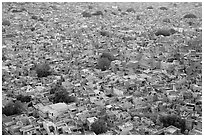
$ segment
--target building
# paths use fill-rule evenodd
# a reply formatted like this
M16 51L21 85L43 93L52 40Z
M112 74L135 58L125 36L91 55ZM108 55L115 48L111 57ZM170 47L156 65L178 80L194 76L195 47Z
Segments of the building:
M69 106L65 103L58 103L45 106L43 104L39 103L35 105L34 104L34 108L38 110L40 116L44 118L49 118L54 121L56 120L56 118L64 113L69 110Z
M117 127L119 130L121 134L123 131L123 133L126 132L127 133L133 129L133 124L129 122L127 122L122 125L118 125Z
M167 127L165 130L165 134L172 135L177 135L181 134L181 130L178 128L171 125L172 126Z
M90 117L88 118L87 119L87 124L89 127L89 129L91 129L91 125L97 120L99 119L95 117Z

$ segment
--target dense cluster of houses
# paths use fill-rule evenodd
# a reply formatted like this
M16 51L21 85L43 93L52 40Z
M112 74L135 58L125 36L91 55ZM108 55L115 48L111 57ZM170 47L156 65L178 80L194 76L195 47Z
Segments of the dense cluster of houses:
M72 95L77 97L79 101L70 104L62 103L53 104L49 99L53 96L42 84L38 86L34 89L28 86L25 90L24 94L32 96L32 106L28 107L23 114L10 116L3 115L2 119L3 123L3 130L5 134L22 135L56 135L60 134L77 135L92 135L96 134L91 129L91 124L100 119L106 116L106 122L108 127L108 131L102 134L111 135L142 135L147 134L162 135L174 135L183 134L179 128L172 125L168 127L163 127L162 123L159 121L159 117L164 114L175 114L185 120L186 128L185 134L189 134L193 135L202 134L202 88L201 73L194 77L194 83L188 76L188 72L185 73L181 71L184 66L175 61L169 63L155 60L146 57L150 55L142 55L139 61L134 61L130 60L126 65L126 69L124 69L124 63L118 60L111 62L111 70L101 71L95 69L85 68L76 73L82 78L71 81L67 79L61 85ZM187 55L185 53L186 63L193 63L198 66L201 61L201 55L193 50L191 50ZM11 99L3 95L3 105ZM194 68L189 68L188 71L194 71ZM133 56L133 52L127 55ZM202 70L201 66L196 68ZM139 54L134 56L138 58ZM162 54L158 53L162 57Z

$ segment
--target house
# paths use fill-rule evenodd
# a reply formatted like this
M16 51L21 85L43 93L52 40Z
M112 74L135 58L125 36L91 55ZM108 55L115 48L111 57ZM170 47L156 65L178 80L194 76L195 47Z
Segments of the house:
M123 96L123 91L115 88L113 88L113 93L118 96Z
M133 124L129 122L127 122L122 125L118 125L117 127L119 130L121 134L123 131L123 133L126 132L126 133L133 129Z
M45 129L49 136L50 135L55 134L56 136L57 132L56 126L53 122L49 121L43 121L43 128Z
M17 132L19 132L19 129L22 127L18 125L10 125L12 126L8 127L8 130L12 135L16 133Z
M200 120L196 120L194 126L193 124L193 128L197 130L202 131L202 121Z
M97 120L99 119L95 117L90 117L88 118L87 119L87 124L89 127L89 129L91 129L91 125Z
M64 134L67 129L68 131L68 125L65 123L59 123L57 124L56 125L56 129L58 134Z
M120 112L120 114L119 112L117 116L116 114L117 119L120 121L127 121L131 119L131 117L129 113L127 112Z
M202 135L202 131L195 129L194 129L190 130L191 131L187 134L190 135Z
M49 118L53 120L56 120L57 117L61 115L67 111L68 111L69 107L66 103L58 103L50 105L44 106L43 104L39 103L33 106L38 110L40 116L42 116L44 118L48 117Z
M20 129L21 134L24 135L35 135L36 133L36 127L32 125L28 125L23 127Z
M113 135L114 134L113 131L108 131L105 133L99 134L102 135Z
M185 120L186 129L190 130L189 131L193 129L193 123L194 121L189 115Z
M165 133L169 135L177 135L181 134L181 130L178 128L171 125L172 126L170 126L165 129Z
M86 131L85 130L84 135L96 135L94 132L90 131Z
M139 61L130 61L125 65L129 68L138 68L139 66Z

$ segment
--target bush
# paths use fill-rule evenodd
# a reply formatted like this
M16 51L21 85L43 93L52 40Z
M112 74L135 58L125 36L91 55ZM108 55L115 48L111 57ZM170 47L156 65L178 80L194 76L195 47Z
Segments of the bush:
M103 55L100 56L100 58L106 58L111 61L114 61L116 58L110 53L105 52L101 54Z
M24 96L20 94L20 95L17 96L16 99L22 102L30 102L31 100L31 96Z
M158 9L163 10L167 10L169 9L165 7L161 7Z
M97 68L102 70L103 71L107 70L108 69L109 69L111 62L108 58L100 58L98 59Z
M107 31L100 31L100 34L103 36L109 37L110 35L111 34Z
M125 11L127 12L131 12L135 13L135 10L133 8L129 8Z
M34 65L34 68L33 68L36 72L38 77L46 77L50 75L51 75L51 67L46 63L38 63L40 64Z
M98 120L94 122L91 126L91 131L93 131L96 135L101 134L107 132L107 127L105 122L101 120Z
M16 101L15 103L12 101L10 102L3 108L2 109L2 114L5 114L7 116L15 115L16 114L20 114L22 112L23 108L22 106L24 105L19 101Z
M169 18L165 18L164 20L163 18L163 22L170 23L171 22Z
M88 9L93 9L93 6L90 5L89 4Z
M154 7L151 6L147 7L147 9L154 9L152 8Z
M9 20L3 20L2 23L3 26L10 26L11 24Z
M30 17L32 18L31 19L37 20L38 18L38 17L34 15Z
M89 17L93 16L89 13L85 11L83 13L82 11L82 16L85 17Z
M116 15L118 15L114 12L111 12L111 14Z
M197 16L191 13L187 14L182 18L197 18Z
M122 12L121 15L129 15L125 12Z
M155 34L157 36L161 35L166 36L170 36L171 34L169 30L162 29L158 30Z
M91 14L94 16L98 16L103 15L103 12L101 11L95 11L97 12Z
M176 33L177 31L171 28L170 30L169 28L169 31L171 35Z

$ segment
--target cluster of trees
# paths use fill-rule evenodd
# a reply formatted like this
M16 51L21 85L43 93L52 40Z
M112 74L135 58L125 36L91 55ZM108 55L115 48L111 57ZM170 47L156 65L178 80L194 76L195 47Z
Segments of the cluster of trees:
M180 118L181 117L179 117L175 115L164 115L166 116L161 116L160 118L160 122L162 122L164 127L168 127L168 126L172 125L180 129L181 129L181 133L185 133L183 132L187 129L186 128L185 120Z
M2 108L2 114L6 114L4 115L9 116L17 114L21 114L24 109L23 105L24 106L23 102L24 103L27 103L31 101L31 96L25 96L21 94L16 96L16 101L10 101L6 106ZM30 104L32 105L32 101Z
M58 86L54 86L50 91L51 94L54 94L54 98L52 100L53 103L57 103L62 102L69 104L68 103L76 102L77 100L78 99L74 96L70 96L66 89L61 85L56 85Z
M30 102L31 100L31 96L25 96L21 94L17 96L16 99L22 102Z
M77 100L77 98L73 96L69 96L68 92L66 90L62 90L60 91L55 93L55 94L54 98L53 103L57 103L62 102L69 104L68 103L76 102Z
M23 106L22 102L18 101L13 102L12 100L11 102L9 102L6 106L2 108L2 114L6 114L4 115L9 116L17 114L21 114L21 113L23 110L24 109Z
M63 102L68 104L69 103L76 102L77 100L78 99L74 96L70 96L66 89L62 86L62 81L63 83L64 79L61 75L61 79L56 82L52 87L50 90L50 94L54 94L53 98L50 98L48 99L54 103L56 103Z
M91 131L93 131L96 135L100 134L108 132L107 131L107 126L105 122L106 121L100 120L98 120L94 122L91 126Z

